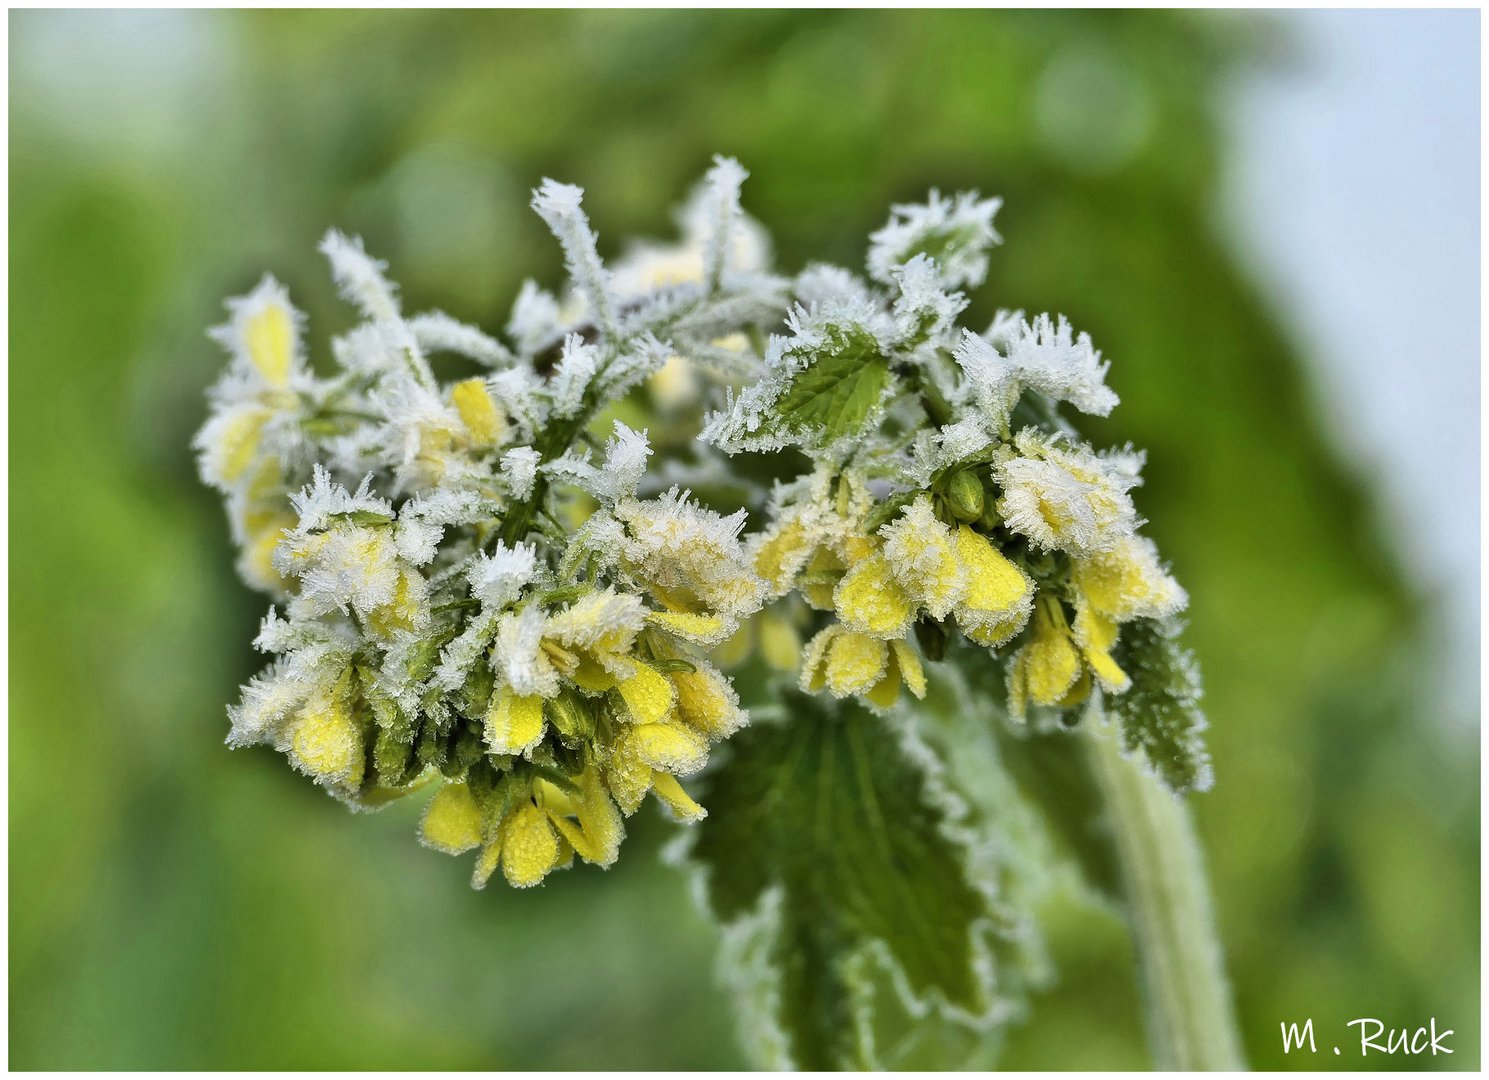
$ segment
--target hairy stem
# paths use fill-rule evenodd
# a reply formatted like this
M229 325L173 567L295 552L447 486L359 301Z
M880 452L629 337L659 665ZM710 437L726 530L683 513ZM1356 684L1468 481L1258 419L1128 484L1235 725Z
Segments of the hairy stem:
M1112 733L1092 733L1087 739L1092 765L1110 815L1145 1000L1149 1037L1156 1068L1164 1070L1233 1070L1245 1067L1200 851L1186 804L1123 756Z

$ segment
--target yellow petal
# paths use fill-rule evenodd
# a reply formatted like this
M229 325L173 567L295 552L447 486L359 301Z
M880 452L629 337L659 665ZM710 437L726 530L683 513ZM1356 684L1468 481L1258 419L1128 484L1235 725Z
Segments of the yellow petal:
M289 580L278 571L273 562L274 553L287 530L294 528L297 520L288 514L268 518L267 523L254 533L244 549L239 565L250 584L269 591L283 591L289 586Z
M901 679L896 660L891 652L887 669L883 677L863 695L866 700L878 707L888 709L898 701L900 693Z
M676 690L678 712L681 718L697 729L715 738L724 737L740 727L746 717L739 708L737 698L727 679L719 672L705 665L692 672L676 672L669 676Z
M578 820L573 822L563 814L555 815L555 807L545 804L552 823L580 857L594 864L609 867L617 858L624 831L622 819L596 769L590 766L577 779L580 791L577 797L570 797L571 812Z
M715 614L698 614L680 611L648 611L646 617L647 622L688 641L702 645L711 645L721 640L729 628L723 618Z
M1087 700L1090 694L1092 684L1091 673L1083 670L1081 674L1069 691L1055 704L1061 708L1069 708L1078 705Z
M956 555L967 571L968 592L956 611L957 619L964 629L1009 623L1017 619L1019 626L1026 619L1034 585L1026 574L1000 552L983 536L964 524L957 529L955 536Z
M929 498L923 494L902 510L897 519L879 531L884 540L883 550L896 578L913 603L926 608L935 619L944 618L963 597L967 588L964 568L956 553L951 530L936 517Z
M635 813L651 786L653 770L651 766L634 753L628 753L624 740L605 770L604 778L610 794L622 812L627 815Z
M499 832L497 837L484 846L477 857L472 877L472 886L477 889L483 889L499 864L502 846Z
M339 687L335 691L315 694L301 711L292 737L291 756L294 763L303 771L322 783L354 788L360 785L365 767L365 751L359 729L344 700L344 696Z
M1073 629L1075 639L1090 668L1106 690L1119 693L1125 690L1130 683L1129 677L1111 657L1109 651L1116 643L1119 632L1116 623L1098 613L1087 603L1079 603Z
M452 401L473 443L480 446L494 445L499 439L504 426L501 414L483 379L475 378L459 382L452 389Z
M803 654L799 683L801 689L813 694L825 686L825 659L832 642L840 635L845 632L839 624L834 623L819 631L807 644Z
M653 792L668 804L680 820L692 822L700 820L707 816L707 811L689 796L674 776L657 770L652 776Z
M890 647L905 685L916 698L922 699L926 696L927 686L925 671L919 656L909 644L902 640L897 640L890 643Z
M392 600L369 613L367 621L368 627L381 636L390 637L398 630L413 630L418 624L422 615L421 597L423 593L422 580L415 580L415 576L406 570L400 570Z
M839 583L833 595L834 606L843 624L850 630L885 638L896 637L903 634L914 615L914 604L894 579L892 570L884 555L876 553L856 564Z
M561 855L559 841L547 815L530 801L524 801L508 813L502 824L501 865L508 882L516 887L528 887L538 884L557 866Z
M972 626L963 625L963 633L969 640L989 648L996 648L1005 644L1017 635L1029 620L1029 609L1021 609L1006 618Z
M1174 579L1165 572L1159 562L1156 546L1147 537L1131 536L1122 540L1110 551L1074 561L1072 579L1091 607L1113 621L1124 622L1138 617L1161 618L1181 610L1187 603L1187 595Z
M420 839L425 846L451 854L459 854L481 844L483 814L466 783L445 783L436 793L427 806L421 822Z
M767 665L778 671L788 672L795 670L803 652L801 636L794 622L768 609L758 616L758 632L760 653Z
M707 762L708 742L703 735L680 723L649 723L633 725L626 733L625 742L627 751L655 769L685 775L701 768Z
M222 481L229 484L235 483L247 472L254 461L259 447L264 426L271 414L267 409L252 409L236 414L222 432L216 450L217 472Z
M1021 652L1024 660L1024 671L1029 699L1039 705L1054 705L1068 692L1079 677L1083 668L1080 653L1070 635L1058 600L1048 596L1042 596L1035 607L1033 637Z
M537 745L544 733L543 699L538 695L516 695L506 688L499 688L494 694L486 717L484 730L487 746L492 752L502 754L524 754Z
M826 686L833 695L840 698L865 691L881 679L887 668L888 650L884 642L874 637L849 631L842 633L832 643L828 650L826 664Z
M674 703L674 692L672 683L664 675L648 665L637 661L635 673L617 683L617 690L630 712L632 719L639 724L653 724L661 721L669 714Z
M726 669L733 668L745 662L754 650L755 630L754 619L743 621L730 637L710 651L709 655L713 662Z
M754 565L756 571L771 587L776 594L787 592L810 551L811 544L804 529L798 521L787 521L766 537L755 552Z
M251 362L262 378L272 387L281 388L287 384L292 366L296 337L293 314L286 306L271 300L259 310L248 316L243 326L244 347Z

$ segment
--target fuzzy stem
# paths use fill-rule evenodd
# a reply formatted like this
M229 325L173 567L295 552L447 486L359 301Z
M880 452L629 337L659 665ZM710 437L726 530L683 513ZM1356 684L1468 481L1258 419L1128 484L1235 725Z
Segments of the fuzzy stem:
M1236 1070L1245 1066L1215 926L1202 857L1186 804L1121 754L1114 732L1095 732L1087 738L1093 768L1111 820L1146 1007L1148 1031L1155 1067L1162 1070Z

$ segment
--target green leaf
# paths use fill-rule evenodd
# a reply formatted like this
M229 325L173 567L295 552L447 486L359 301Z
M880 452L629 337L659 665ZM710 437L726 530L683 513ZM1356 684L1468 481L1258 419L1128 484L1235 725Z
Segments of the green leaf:
M1208 789L1212 781L1210 760L1201 734L1209 725L1199 705L1201 690L1198 668L1192 653L1177 643L1178 627L1151 620L1138 620L1124 625L1112 657L1132 679L1132 684L1123 694L1107 696L1106 708L1117 721L1122 748L1129 753L1141 751L1158 777L1175 792Z
M731 739L729 760L714 777L704 797L710 815L693 831L690 857L703 871L703 890L712 912L727 925L737 973L751 968L757 1008L765 1009L763 1040L774 1034L780 1064L812 1069L872 1067L872 998L890 983L900 988L912 1013L923 1016L928 1003L938 1002L942 1016L967 1021L987 1016L991 1008L987 922L992 918L988 896L969 868L969 855L938 780L927 773L928 751L858 705L831 706L792 693L792 720L783 724L757 724Z
M889 377L888 363L873 335L863 328L832 326L825 330L826 343L810 352L806 368L795 374L776 406L777 415L787 429L800 434L810 433L817 442L825 444L859 431L882 396Z

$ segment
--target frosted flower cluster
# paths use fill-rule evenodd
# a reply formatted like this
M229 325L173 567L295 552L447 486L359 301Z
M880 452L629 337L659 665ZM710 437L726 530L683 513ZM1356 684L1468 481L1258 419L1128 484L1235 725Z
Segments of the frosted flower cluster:
M561 245L568 279L554 291L526 282L498 334L435 312L407 314L383 264L354 239L332 231L321 246L339 290L361 319L312 360L305 319L273 277L228 304L229 320L211 334L230 354L196 443L202 479L223 494L243 579L273 601L255 645L272 659L229 711L231 745L269 744L332 794L359 809L424 792L423 843L449 853L474 851L477 886L499 871L512 886L533 886L576 859L608 867L617 857L628 818L652 795L684 822L705 815L686 783L748 718L731 672L747 671L754 701L785 683L886 709L924 695L936 666L970 650L1005 663L1010 711L1073 709L1095 693L1122 694L1129 678L1111 654L1125 622L1171 617L1187 602L1140 528L1131 493L1140 482L1141 454L1090 448L1058 408L1105 416L1117 404L1101 354L1063 318L1002 313L982 335L958 326L967 289L986 279L999 203L969 193L901 207L871 240L864 273L814 264L791 278L772 271L767 234L741 210L742 167L720 158L679 215L679 241L635 243L607 263L576 187L544 180L531 203Z

